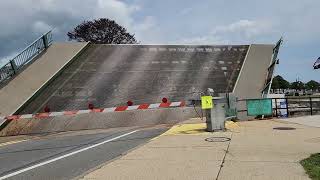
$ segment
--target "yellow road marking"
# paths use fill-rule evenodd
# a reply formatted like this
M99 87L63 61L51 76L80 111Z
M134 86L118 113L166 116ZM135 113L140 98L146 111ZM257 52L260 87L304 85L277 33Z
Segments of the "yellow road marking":
M163 134L161 135L171 135L188 134L211 134L208 132L206 132L206 123L199 123L195 124L181 124L173 126L173 127ZM239 128L239 127L238 123L231 121L226 121L225 125L226 129L232 130L233 129Z
M0 147L2 147L8 145L14 144L26 141L28 140L17 140L15 141L11 141L3 143L0 143Z
M238 123L231 121L226 121L225 125L226 129L232 130L233 129L239 128L240 127Z
M209 133L207 132L206 131L206 124L204 123L199 123L195 124L181 124L173 126L172 128L163 134L164 135L170 135L187 134L196 134Z

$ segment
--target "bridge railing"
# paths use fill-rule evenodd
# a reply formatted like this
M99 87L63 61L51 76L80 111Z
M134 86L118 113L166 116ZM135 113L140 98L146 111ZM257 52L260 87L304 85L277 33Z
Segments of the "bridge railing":
M272 117L292 117L297 116L316 115L320 115L320 96L290 96L292 97L274 98L263 98L266 99L271 99L272 101ZM237 110L237 112L248 112L248 109L239 109L241 110ZM237 102L238 103L247 101L247 99L238 99Z
M278 63L279 63L278 54L281 46L283 42L283 38L281 36L281 38L276 44L273 50L273 53L271 63L269 67L268 66L268 71L267 76L265 80L265 85L262 91L262 97L266 97L270 92L271 87L274 75L275 68Z
M20 53L6 64L1 67L0 68L0 83L11 78L14 75L26 65L30 62L38 55L44 50L50 46L53 40L52 37L52 32L50 31L40 37L27 47Z

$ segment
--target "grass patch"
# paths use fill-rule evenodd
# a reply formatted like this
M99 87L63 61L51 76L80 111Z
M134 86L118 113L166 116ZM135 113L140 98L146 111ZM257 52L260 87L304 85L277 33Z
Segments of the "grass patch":
M300 163L304 168L311 179L316 180L320 180L320 153L316 153L318 154L313 154L308 158L301 161L300 162Z

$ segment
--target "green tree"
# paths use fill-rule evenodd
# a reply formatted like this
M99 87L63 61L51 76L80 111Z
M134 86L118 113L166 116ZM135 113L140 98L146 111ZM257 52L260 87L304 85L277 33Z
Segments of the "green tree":
M296 82L291 83L290 87L291 89L300 90L304 90L305 88L305 84L304 83L300 81L296 81Z
M104 18L103 18L91 21L85 21L76 27L75 27L73 31L68 32L67 35L69 38L69 40L75 40L79 42L87 42L89 41L96 44L136 44L137 42L133 34L128 33L126 29L115 22L115 21Z
M277 76L273 78L271 88L274 89L280 89L280 85L279 80L277 77L279 76Z
M319 89L320 85L320 83L319 83L316 81L312 80L306 83L306 89L310 90L314 90Z
M286 89L290 88L290 83L283 78L282 76L278 75L274 77L273 80L272 85L272 89Z

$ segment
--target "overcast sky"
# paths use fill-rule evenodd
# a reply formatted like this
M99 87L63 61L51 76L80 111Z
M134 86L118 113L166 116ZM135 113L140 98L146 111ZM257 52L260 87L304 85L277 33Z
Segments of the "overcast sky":
M300 80L307 81L311 79L320 81L320 72L312 69L313 62L320 56L320 0L270 0L266 1L248 0L197 0L164 0L158 1L150 0L45 0L0 0L0 57L2 63L13 56L36 38L47 31L53 29L55 41L67 41L66 33L78 24L85 20L91 20L95 18L108 18L113 19L128 29L143 44L239 44L262 43L276 43L282 35L284 38L284 43L280 51L280 64L276 72L293 82L298 76Z

